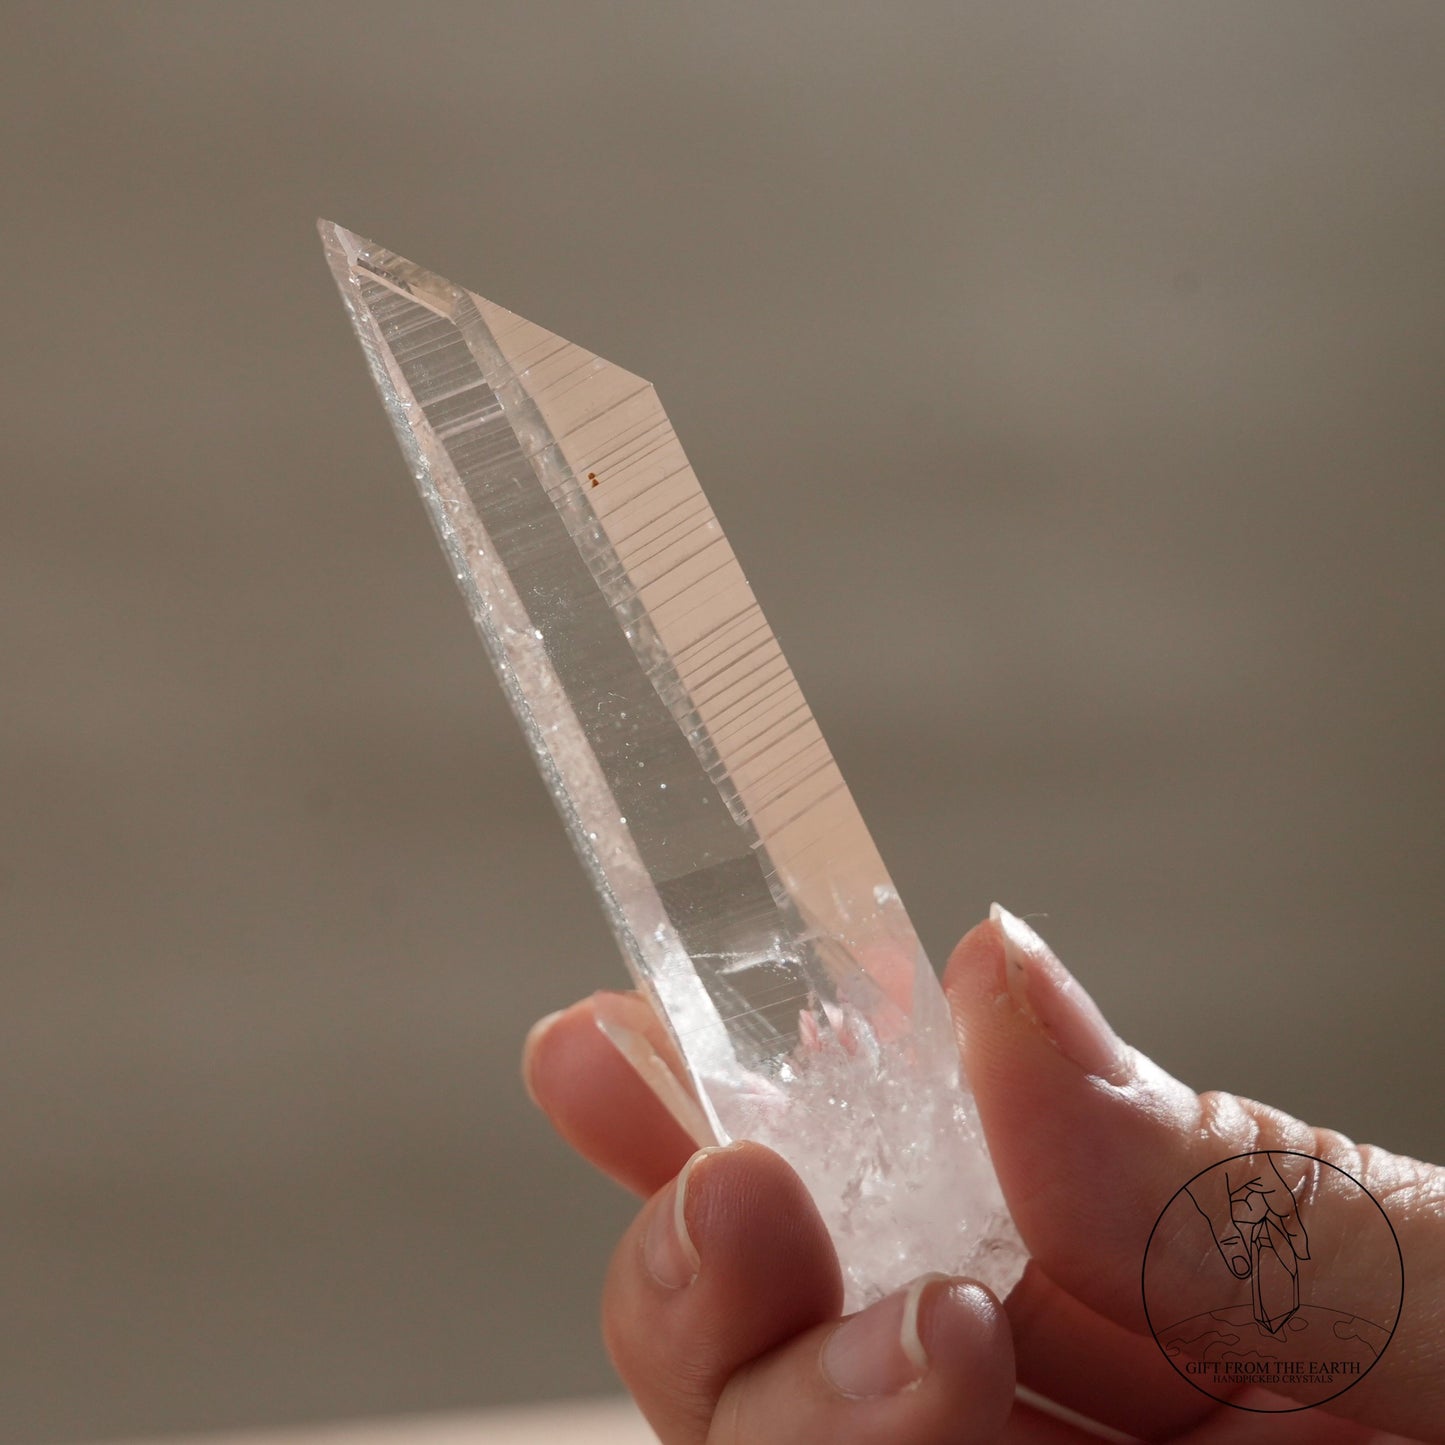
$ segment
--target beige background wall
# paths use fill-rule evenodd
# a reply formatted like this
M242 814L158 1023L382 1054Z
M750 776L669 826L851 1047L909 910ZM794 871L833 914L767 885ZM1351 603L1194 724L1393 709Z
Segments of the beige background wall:
M514 1072L519 1037L537 1014L621 977L620 965L442 566L323 266L312 218L328 214L655 379L937 960L995 896L1041 924L1128 1036L1193 1083L1239 1089L1403 1151L1442 1155L1442 461L1445 457L1445 8L1436 3L1096 4L398 4L6 4L0 58L0 447L0 1440L33 1442L459 1405L610 1388L593 1321L604 1254L630 1206L566 1155L531 1114Z

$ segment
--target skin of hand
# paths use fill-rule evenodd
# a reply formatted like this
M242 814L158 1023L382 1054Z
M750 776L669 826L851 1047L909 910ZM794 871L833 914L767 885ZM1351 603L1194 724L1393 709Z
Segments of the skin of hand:
M1015 1401L1016 1382L1116 1432L1113 1437L1192 1442L1375 1442L1398 1438L1445 1441L1445 1170L1355 1143L1251 1100L1220 1093L1196 1094L1118 1038L1088 995L1028 925L999 908L954 950L943 979L995 1165L1032 1262L1005 1305L974 1281L929 1277L851 1317L840 1317L841 1285L832 1246L803 1185L780 1158L755 1143L703 1151L614 1044L628 1038L633 1056L671 1052L649 1007L636 995L597 994L541 1021L527 1038L523 1069L529 1091L564 1139L587 1160L646 1201L615 1251L603 1293L603 1334L619 1372L664 1445L965 1445L994 1440L1058 1445L1098 1437ZM1185 1383L1149 1336L1138 1285L1144 1244L1161 1207L1185 1181L1229 1157L1272 1150L1316 1155L1358 1179L1387 1210L1405 1263L1406 1287L1398 1330L1379 1364L1358 1384L1322 1408L1261 1415L1220 1403ZM1330 1264L1366 1282L1380 1262L1351 1256ZM1219 1269L1214 1241L1196 1268ZM1243 1386L1233 1399L1246 1407L1257 1387Z

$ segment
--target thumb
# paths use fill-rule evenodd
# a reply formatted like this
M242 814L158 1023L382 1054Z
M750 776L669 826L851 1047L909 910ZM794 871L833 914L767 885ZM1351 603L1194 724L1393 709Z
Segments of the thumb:
M1331 1409L1404 1434L1436 1438L1445 1408L1445 1171L1306 1125L1267 1105L1220 1092L1198 1095L1119 1039L1092 1000L1028 925L996 906L991 919L973 929L953 952L944 980L988 1143L1016 1224L1039 1267L1057 1284L1098 1313L1141 1334L1149 1327L1139 1283L1151 1232L1170 1201L1196 1176L1231 1158L1271 1150L1314 1173L1300 1181L1297 1208L1311 1219L1312 1273L1341 1291L1380 1296L1382 1278L1394 1280L1385 1327L1399 1323L1376 1369L1331 1404ZM1215 1239L1201 1227L1202 1242L1192 1243L1199 1215L1187 1209L1194 1220L1169 1250L1178 1271L1219 1278ZM1398 1255L1376 1209L1347 1179L1358 1181L1385 1210L1398 1242ZM1367 1228L1356 1205L1368 1210L1378 1227ZM1400 1260L1409 1283L1400 1306ZM1322 1220L1341 1221L1326 1241Z

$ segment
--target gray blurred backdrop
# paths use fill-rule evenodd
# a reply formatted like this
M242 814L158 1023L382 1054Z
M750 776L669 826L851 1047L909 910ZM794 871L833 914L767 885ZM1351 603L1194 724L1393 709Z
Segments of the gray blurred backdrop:
M0 80L4 476L0 503L0 1438L25 1443L453 1406L612 1389L594 1322L600 1272L630 1203L569 1156L528 1108L514 1062L527 1024L623 971L431 537L323 263L312 220L330 215L655 380L937 961L994 896L1038 922L1127 1036L1191 1083L1243 1091L1401 1151L1442 1155L1442 461L1445 457L1445 6L1422 4L664 3L252 3L5 4Z

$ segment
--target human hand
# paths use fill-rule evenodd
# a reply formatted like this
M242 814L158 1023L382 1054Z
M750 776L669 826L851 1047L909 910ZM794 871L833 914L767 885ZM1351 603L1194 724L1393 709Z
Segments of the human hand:
M523 1064L530 1091L564 1138L596 1166L648 1200L614 1253L603 1298L604 1335L620 1373L665 1445L969 1445L970 1441L1081 1442L1097 1437L1015 1401L1016 1383L1127 1438L1187 1441L1377 1441L1395 1434L1445 1441L1445 1172L1303 1124L1266 1105L1220 1093L1197 1095L1118 1039L1088 996L1028 925L1001 910L963 938L943 979L999 1178L1033 1260L1004 1306L978 1283L927 1278L841 1322L838 1263L816 1211L793 1172L775 1155L753 1143L703 1153L643 1076L663 1077L668 1046L650 1009L635 995L598 994L543 1022L529 1038ZM1138 1288L1145 1243L1163 1204L1184 1184L1230 1156L1285 1150L1327 1160L1360 1181L1387 1208L1410 1279L1397 1332L1378 1366L1324 1409L1253 1415L1219 1403L1184 1382L1149 1335ZM1287 1224L1300 1259L1310 1248L1287 1185L1261 1176L1257 1191L1233 1180L1247 1209L1251 1192ZM1234 1222L1208 1194L1209 1253L1177 1267L1200 1272L1239 1256ZM1357 1250L1328 1263L1366 1289L1382 1263ZM1334 1171L1321 1171L1310 1208L1324 1211ZM1267 1404L1245 1385L1233 1403ZM598 1028L599 1017L642 1072Z
M1186 1186L1196 1208L1206 1219L1224 1264L1237 1279L1251 1275L1250 1250L1246 1237L1248 1231L1261 1225L1273 1226L1295 1260L1309 1259L1308 1239L1297 1210L1291 1186L1279 1175L1278 1162L1267 1154L1250 1156L1248 1167L1230 1169L1234 1161L1224 1161L1193 1180Z

